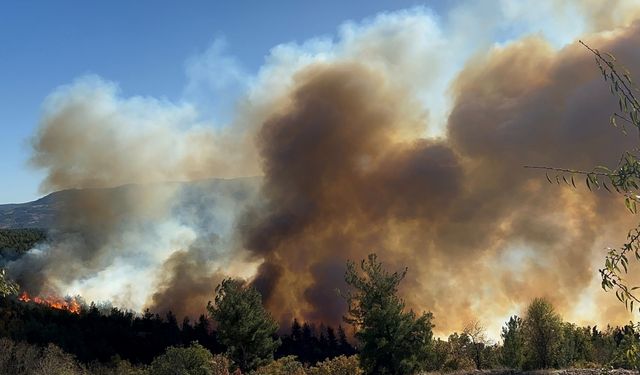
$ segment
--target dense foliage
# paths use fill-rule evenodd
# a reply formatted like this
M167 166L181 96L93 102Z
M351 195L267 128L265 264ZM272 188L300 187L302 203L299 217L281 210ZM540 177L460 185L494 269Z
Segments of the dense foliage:
M141 316L114 308L98 307L94 305L87 307L77 314L32 303L24 303L14 298L1 298L0 303L0 336L40 345L54 343L84 362L96 360L103 362L109 361L115 355L134 363L148 363L170 346L187 345L195 341L214 352L221 352L224 348L217 342L216 333L210 329L211 323L207 317L203 316L193 323L186 319L179 325L174 315L170 313L163 318L158 315L147 312Z
M214 358L212 353L198 343L193 343L188 347L170 347L161 355L155 358L150 366L151 373L155 375L170 375L181 374L204 375L211 375L214 370Z
M0 341L0 373L5 374L21 375L25 374L34 375L68 375L81 374L85 373L84 367L77 363L72 355L67 354L54 344L49 344L44 347L40 347L23 343L17 343L3 337Z
M355 336L361 344L360 351L361 364L366 374L412 374L424 369L428 362L431 354L432 336L432 313L424 313L418 317L413 311L405 311L405 303L397 296L398 286L408 271L388 273L377 259L376 254L371 254L366 260L362 260L358 270L353 262L348 262L345 280L352 289L346 296L349 307L345 320L353 325L357 329Z
M289 334L281 336L282 344L276 352L276 357L295 356L297 360L305 364L314 364L314 363L339 356L351 356L356 353L356 350L349 342L342 326L339 326L337 332L333 327L329 326L321 325L317 328L314 324L305 322L301 325L296 318L294 319Z
M172 313L162 316L148 312L140 315L114 308L91 306L84 308L79 315L32 303L24 303L13 297L0 298L0 336L43 346L53 342L85 363L93 361L108 362L114 355L133 363L148 363L170 346L189 345L195 341L214 353L222 353L226 348L218 341L218 333L212 328L213 324L209 318L203 315L194 322L185 317L180 324ZM312 325L305 323L302 329L296 330L295 326L301 327L295 320L292 326L293 332L280 335L283 344L276 353L276 358L293 355L303 360L308 364L342 355L351 355L356 352L347 340L344 330L340 327L336 330L329 326L321 326L320 332ZM338 332L337 337L331 333ZM326 337L334 337L327 341Z
M39 229L32 229L28 228L26 229L0 229L0 257L4 258L16 256L32 248L37 244L46 240L46 231Z
M560 346L562 342L562 321L559 315L555 311L551 303L544 299L536 298L532 302L527 309L526 315L523 324L523 331L528 350L527 355L525 360L528 368L540 368L544 369L552 367L558 363L558 357L560 353Z
M522 329L523 324L521 318L513 315L502 329L501 337L503 341L502 356L502 363L509 368L521 368L524 363L524 344L525 346L524 336Z
M215 302L207 306L212 317L217 323L218 332L221 343L226 346L228 355L243 371L252 370L272 360L275 351L281 343L276 334L278 325L268 311L263 308L261 295L254 287L247 285L245 281L237 279L225 279L216 289Z

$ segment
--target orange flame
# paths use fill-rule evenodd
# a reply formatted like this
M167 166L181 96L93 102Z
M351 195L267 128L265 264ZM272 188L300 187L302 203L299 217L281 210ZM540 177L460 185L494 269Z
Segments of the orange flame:
M43 298L37 296L32 298L27 292L22 292L22 294L17 298L21 301L25 302L29 302L33 301L35 303L50 307L55 309L64 310L77 314L81 313L81 306L79 302L74 298L65 298L55 297L51 296Z

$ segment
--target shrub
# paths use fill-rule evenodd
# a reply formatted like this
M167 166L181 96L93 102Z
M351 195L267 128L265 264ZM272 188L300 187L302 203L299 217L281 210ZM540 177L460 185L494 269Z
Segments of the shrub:
M90 373L93 375L149 375L149 371L146 365L132 365L129 361L121 359L118 355L112 357L109 363L104 364L97 361L92 362L89 366Z
M287 356L279 359L259 368L251 373L251 375L306 375L303 365L297 361L295 356Z
M220 354L218 354L213 357L212 364L213 375L230 375L229 371L230 365L229 359L225 356Z
M44 348L22 342L16 343L8 339L4 338L0 340L0 373L4 374L21 375L25 374L34 375L67 375L86 374L86 370L81 365L77 363L74 357L53 344L50 344Z
M84 368L76 362L74 356L65 352L60 348L54 344L50 344L42 350L40 358L33 367L32 371L29 372L30 375L62 375L85 374L86 372Z
M357 355L347 357L347 356L342 355L332 359L328 359L322 362L320 362L315 366L308 370L308 375L359 375L363 374L363 370L359 366L359 360Z
M210 351L194 341L190 347L170 347L161 355L155 358L151 364L150 368L150 372L155 375L214 375L214 358Z

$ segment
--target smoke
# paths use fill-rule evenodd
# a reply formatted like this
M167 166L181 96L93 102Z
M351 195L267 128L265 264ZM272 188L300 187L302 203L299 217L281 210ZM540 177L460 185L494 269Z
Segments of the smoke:
M241 226L246 248L263 258L270 266L260 270L261 285L265 294L271 297L273 308L281 309L278 315L292 313L302 317L312 314L334 322L345 310L341 303L331 312L325 302L319 310L320 302L328 298L322 291L332 291L341 285L345 259L359 258L366 252L377 248L387 255L384 243L394 236L387 223L423 220L427 223L446 211L461 186L461 171L452 150L438 141L414 140L409 137L420 131L425 117L417 103L382 76L355 63L345 64L322 64L308 68L296 77L297 87L291 94L290 106L286 111L267 120L259 133L259 147L265 173L262 191L266 202L248 211ZM415 195L424 195L427 199L414 200ZM287 289L286 294L272 292ZM328 281L323 275L333 275Z
M434 310L439 332L447 332L476 317L491 323L497 332L496 318L515 313L532 298L543 294L551 298L568 319L597 321L620 320L604 311L581 311L576 305L585 294L597 299L597 267L608 239L621 238L632 223L616 197L547 185L543 174L524 169L524 165L569 166L588 169L598 164L614 165L619 155L610 151L633 147L634 140L606 127L614 103L588 52L574 44L559 50L539 35L494 47L474 57L456 77L450 88L454 98L444 138L428 137L429 116L420 104L420 93L390 71L366 60L350 59L308 66L295 76L285 109L266 120L257 138L265 176L262 192L265 202L249 210L242 223L244 246L266 262L258 271L257 282L271 310L285 323L295 316L338 324L346 308L333 291L345 287L341 277L346 259L361 259L376 250L391 268L411 267L403 292L412 308ZM630 55L639 35L637 25L619 32L591 38L601 49L612 50L632 66L638 57Z
M230 131L213 129L198 121L196 110L188 104L177 105L148 98L122 98L115 85L95 77L85 77L68 86L59 88L45 102L41 126L33 142L34 155L31 162L37 167L46 169L48 173L42 184L42 191L83 188L55 194L57 215L50 242L33 250L9 267L26 291L36 294L80 294L90 300L108 300L118 305L140 310L152 299L164 308L160 295L171 290L165 279L175 279L177 273L186 271L193 262L179 260L183 253L198 259L200 270L207 267L204 277L209 277L230 258L228 241L212 240L219 237L230 237L237 199L250 199L257 185L254 179L241 179L225 185L215 180L187 185L175 181L201 180L213 176L224 177L253 174L251 163L241 155L226 157L246 140ZM189 296L174 299L174 311L183 312L192 305ZM202 249L204 241L210 241L211 251L204 255ZM193 280L193 292L202 287L204 280ZM222 245L227 246L224 251L214 249ZM211 279L210 289L215 287L215 280Z
M479 318L495 333L506 318L536 296L549 296L567 319L594 322L628 319L613 308L615 300L599 292L597 269L606 247L621 242L633 222L616 196L547 184L543 173L522 168L531 164L589 169L598 164L616 165L617 151L634 146L634 139L607 127L610 113L617 107L588 51L572 42L580 35L597 48L612 52L629 67L639 66L640 25L632 23L640 9L627 1L603 8L597 2L461 3L442 19L424 7L400 11L342 25L336 39L323 38L275 47L256 76L246 77L218 44L188 62L188 97L229 85L247 88L230 106L235 110L224 124L213 122L201 99L176 103L142 97L124 98L115 84L90 76L55 91L45 102L40 128L33 140L33 165L47 171L42 190L84 189L58 196L60 212L50 245L40 246L10 265L10 271L30 293L82 294L86 299L108 299L119 306L200 315L223 276L248 277L263 294L265 304L285 326L294 318L339 324L346 306L334 290L342 288L346 259L358 260L375 251L390 269L410 267L401 291L410 308L434 311L438 333L447 333ZM221 67L231 76L196 82L211 67ZM484 13L486 22L470 35L467 24ZM572 14L571 23L551 17L547 14ZM228 180L205 180L255 175L263 177Z
M80 79L68 86L61 87L45 100L41 126L33 142L34 155L31 161L35 167L44 169L48 172L40 190L45 192L62 189L96 187L111 187L134 183L143 184L208 178L212 176L225 177L235 177L244 173L250 175L259 172L242 154L231 152L243 142L230 131L213 129L204 122L199 121L196 109L188 104L176 104L145 97L121 98L116 85L93 76Z

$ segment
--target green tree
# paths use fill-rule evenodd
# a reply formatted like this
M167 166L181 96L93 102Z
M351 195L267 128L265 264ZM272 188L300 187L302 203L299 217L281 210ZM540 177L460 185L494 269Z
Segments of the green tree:
M352 288L345 296L348 303L348 315L343 319L354 326L356 330L355 336L360 343L360 360L363 370L368 374L412 374L426 368L431 354L432 340L432 313L424 313L419 317L412 311L404 312L405 302L397 296L399 282L406 276L407 268L400 272L388 273L377 259L376 254L370 254L366 260L362 260L358 269L353 261L347 262L345 281Z
M502 364L511 369L521 369L524 361L524 346L523 327L522 329L523 322L521 318L515 315L513 315L502 329L501 337L503 341L502 358Z
M528 307L526 315L523 322L523 331L525 340L526 356L526 364L528 368L542 369L546 369L557 365L558 358L562 336L562 322L561 318L555 311L551 303L543 298L535 298Z
M207 307L212 317L217 323L217 331L221 343L227 347L227 353L230 359L243 371L253 370L273 359L273 355L280 343L280 339L274 339L278 326L269 312L264 309L261 295L254 287L247 285L245 281L237 279L225 279L216 289L215 303L209 302Z
M629 324L619 329L618 328L619 342L614 351L612 361L615 366L630 369L640 370L640 356L637 355L640 350L640 338L637 332L637 326L631 322Z
M199 344L194 342L190 347L169 347L164 353L153 360L150 366L150 372L155 375L213 375L213 355L205 348Z
M594 357L593 353L594 353L593 345L591 341L590 328L579 327L571 323L565 322L562 326L562 341L560 346L559 361L559 366L564 368L567 367L573 367L582 365L586 363L593 362Z

